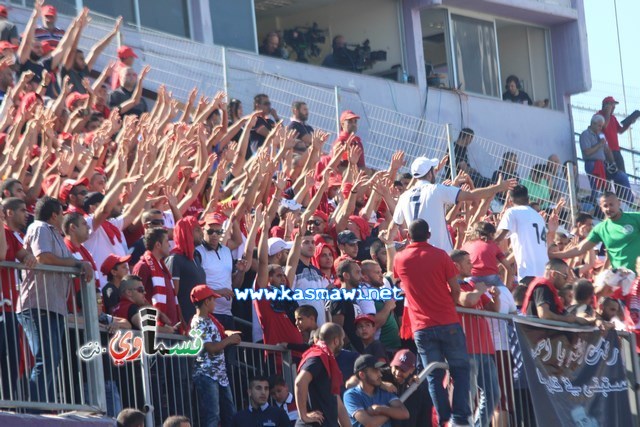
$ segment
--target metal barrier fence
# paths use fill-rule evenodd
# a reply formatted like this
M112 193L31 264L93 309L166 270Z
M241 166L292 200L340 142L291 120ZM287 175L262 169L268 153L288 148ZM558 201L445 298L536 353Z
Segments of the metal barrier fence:
M536 425L531 398L523 366L523 362L513 323L516 315L457 307L457 312L467 318L462 321L470 355L472 368L472 379L471 402L477 417L483 426L493 419L493 425L530 427ZM630 406L635 426L640 424L640 396L636 393L640 383L640 367L636 350L635 334L624 331L618 331L618 335L621 340L621 350L629 386L628 391ZM554 326L567 327L566 323L534 318L527 318L542 326ZM591 330L593 328L571 325L572 328ZM495 354L491 354L491 347L495 348ZM483 413L482 408L489 408Z
M29 270L24 265L12 262L0 262L4 292L8 290L13 294L2 296L2 321L0 325L0 384L0 407L27 412L45 411L66 412L71 411L104 412L106 408L106 394L102 372L102 360L98 358L87 363L80 370L76 343L80 342L81 336L89 340L99 340L96 292L93 280L86 283L75 268L41 265ZM15 313L17 298L23 298L22 312ZM68 299L64 296L69 288L71 292ZM77 285L79 292L73 291ZM70 314L65 314L69 307Z

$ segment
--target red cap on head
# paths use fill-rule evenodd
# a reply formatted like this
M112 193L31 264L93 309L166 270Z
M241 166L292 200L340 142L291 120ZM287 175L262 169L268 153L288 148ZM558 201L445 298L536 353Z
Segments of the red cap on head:
M221 297L221 295L212 290L210 287L204 284L200 284L202 285L197 285L191 290L190 295L190 299L192 303L200 302L210 297L219 298Z
M356 317L354 322L355 324L356 325L361 322L366 321L371 322L375 327L375 319L372 315L368 314L361 314Z
M124 45L119 47L117 51L117 55L119 59L126 59L131 57L138 58L138 57L132 48Z
M110 273L112 269L114 269L117 264L126 263L130 261L132 255L120 256L113 254L109 254L101 266L100 270L106 277Z
M360 119L360 117L351 110L346 110L341 113L340 120L341 123L346 120L355 119Z
M57 16L57 9L52 5L46 5L41 8L41 12L43 16Z
M15 50L18 49L18 46L10 43L11 42L5 41L0 41L0 50L9 49ZM2 16L1 14L0 12L0 16Z
M223 225L225 220L227 219L225 216L219 213L210 213L206 215L205 214L204 220L200 221L200 225L203 226L209 224L214 224Z
M89 94L82 94L78 92L71 92L67 97L65 101L65 104L68 110L73 110L74 107L77 102L83 101L89 98Z
M327 214L324 212L320 210L317 210L311 215L317 217L321 219L326 223L328 223L329 218Z
M611 96L608 96L604 98L602 102L604 104L611 103L615 104L619 104L619 102L615 100L615 98Z
M8 10L6 6L2 5L0 5L0 17L4 17L7 18L8 16Z
M66 203L68 198L69 194L74 187L81 185L88 186L89 182L86 177L79 180L68 179L63 182L61 187L59 191L59 195L58 199L61 201Z
M389 366L394 366L399 368L403 371L407 372L416 367L416 356L410 350L402 349L397 351L392 360Z

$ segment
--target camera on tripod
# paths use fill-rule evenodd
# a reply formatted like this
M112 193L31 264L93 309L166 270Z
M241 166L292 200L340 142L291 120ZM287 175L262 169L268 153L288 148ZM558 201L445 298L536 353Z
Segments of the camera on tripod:
M376 61L387 61L387 53L383 50L371 51L370 42L367 38L362 44L352 45L346 45L345 47L337 50L334 54L336 61L343 67L358 72L362 72L363 70L372 68ZM346 46L351 46L351 49Z
M326 40L326 30L319 29L317 23L314 22L311 27L297 27L288 30L284 30L283 37L285 44L295 52L298 62L308 63L307 56L314 57L318 57L321 51L317 44L324 44Z

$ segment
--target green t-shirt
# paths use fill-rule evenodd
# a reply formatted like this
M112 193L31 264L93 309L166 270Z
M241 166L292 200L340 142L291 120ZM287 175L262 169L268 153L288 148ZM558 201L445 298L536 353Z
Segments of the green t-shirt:
M530 180L526 179L521 180L521 184L527 188L530 200L530 201L539 203L541 208L545 209L549 206L549 202L551 198L550 193L549 186L547 180L543 178L540 182L536 183Z
M631 213L623 212L621 217L617 220L607 219L594 227L588 237L588 240L594 243L598 243L602 242L605 246L613 268L625 267L635 272L636 259L640 254L640 213Z

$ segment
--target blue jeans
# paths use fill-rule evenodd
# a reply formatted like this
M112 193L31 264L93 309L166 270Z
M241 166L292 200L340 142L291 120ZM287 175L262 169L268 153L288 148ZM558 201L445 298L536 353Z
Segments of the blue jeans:
M62 341L64 337L64 316L51 311L36 309L27 309L17 314L18 320L22 326L35 360L35 364L32 369L29 381L30 393L29 400L55 402L53 394L53 383L54 375L60 363L62 355Z
M218 382L207 376L203 375L195 375L193 380L198 397L198 404L200 419L200 427L217 427L220 423L223 427L232 425L232 419L235 413L235 406L231 392L231 386L221 386Z
M476 378L477 386L477 391L479 392L478 403L478 412L475 417L475 427L488 427L491 422L491 418L500 398L500 392L497 369L493 356L485 354L474 354L471 369L472 377ZM472 398L475 398L475 393L476 389L472 389L473 394Z
M488 286L505 286L505 285L502 281L501 277L497 274L493 274L495 275L479 276L473 276L469 278L475 283L483 283L487 285Z
M449 370L454 383L452 405L449 404L448 394L443 385L445 371L440 369L433 371L428 377L430 395L437 410L440 426L452 419L456 425L469 425L471 414L469 394L470 386L470 365L466 347L466 341L463 330L460 324L456 323L447 325L425 328L414 333L414 339L424 367L433 362L448 362Z
M615 189L616 196L622 200L629 202L634 202L634 196L630 189L630 185L628 175L620 169L614 175L607 174L608 181L612 181L616 184ZM598 179L592 176L595 165L595 161L585 160L585 171L589 176L589 180L591 188L591 193L594 204L597 206L598 202L596 195L598 191Z

